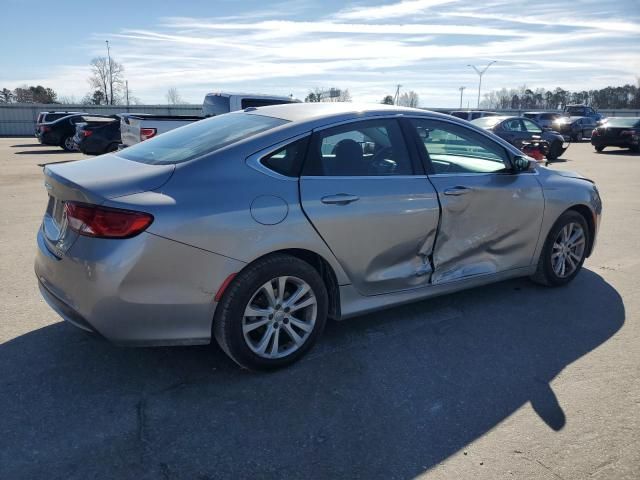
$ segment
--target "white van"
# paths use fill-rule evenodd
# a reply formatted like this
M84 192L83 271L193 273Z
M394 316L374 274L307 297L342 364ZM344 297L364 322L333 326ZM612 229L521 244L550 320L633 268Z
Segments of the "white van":
M205 96L202 109L204 117L208 117L245 109L251 107L256 107L299 102L299 100L295 100L290 97L258 94L230 93L226 92L220 92L216 93L210 93Z

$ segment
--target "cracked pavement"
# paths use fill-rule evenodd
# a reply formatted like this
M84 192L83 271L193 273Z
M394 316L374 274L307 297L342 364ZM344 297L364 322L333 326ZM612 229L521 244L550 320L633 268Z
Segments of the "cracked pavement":
M552 168L578 171L597 181L605 205L597 249L573 284L561 289L542 288L524 279L508 281L328 325L324 337L305 359L288 369L266 375L240 371L217 347L118 348L61 322L40 298L33 272L34 238L47 200L38 163L79 159L81 154L58 153L56 148L37 146L31 138L0 138L0 239L3 251L0 269L0 479L75 479L98 478L173 479L253 478L480 479L640 479L640 273L640 156L612 149L596 155L588 143L574 144Z

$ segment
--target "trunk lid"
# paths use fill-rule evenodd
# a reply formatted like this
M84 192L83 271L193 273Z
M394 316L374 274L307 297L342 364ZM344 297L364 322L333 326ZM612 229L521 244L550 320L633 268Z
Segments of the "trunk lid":
M95 204L103 204L106 200L123 196L158 189L171 178L176 165L150 165L124 159L115 155L107 154L99 157L61 164L49 165L44 168L44 182L49 196L42 226L47 245L54 254L60 257L70 248L78 234L67 228L67 224L64 212L64 204L68 201Z

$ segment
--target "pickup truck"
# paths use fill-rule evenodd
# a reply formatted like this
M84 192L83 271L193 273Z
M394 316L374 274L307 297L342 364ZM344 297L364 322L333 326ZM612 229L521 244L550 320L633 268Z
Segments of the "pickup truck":
M135 114L121 113L120 120L121 148L131 146L160 134L202 119L204 117L185 115L171 115Z
M289 97L256 94L226 93L210 93L205 96L202 108L203 116L180 115L125 114L121 114L121 136L122 142L118 148L125 148L163 133L207 117L218 115L247 108L297 102Z
M569 117L587 117L593 119L596 123L602 121L605 117L599 113L591 107L586 105L576 104L574 105L566 105L564 109L564 114Z

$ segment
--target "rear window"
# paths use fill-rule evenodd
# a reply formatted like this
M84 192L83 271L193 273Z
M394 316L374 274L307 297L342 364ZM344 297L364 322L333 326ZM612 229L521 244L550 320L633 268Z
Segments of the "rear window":
M168 132L120 151L116 154L123 158L148 164L173 164L185 162L220 149L224 147L289 122L285 120L261 115L238 113L233 113L202 120Z
M258 107L276 105L282 104L291 103L290 101L282 99L269 99L249 98L245 98L241 100L241 108L243 109L251 107Z
M230 112L230 101L229 97L218 95L206 95L203 104L203 115L206 117L212 116L219 115Z
M44 118L43 123L48 122L52 122L67 116L68 116L72 115L68 113L61 113L53 114L49 113L51 114L45 114Z
M487 117L479 118L472 121L473 124L481 128L490 128L494 126L500 122L500 118L496 117L489 116Z
M634 127L640 127L640 118L628 117L612 117L614 118L609 118L606 122L604 126L617 127L625 127L629 128Z

